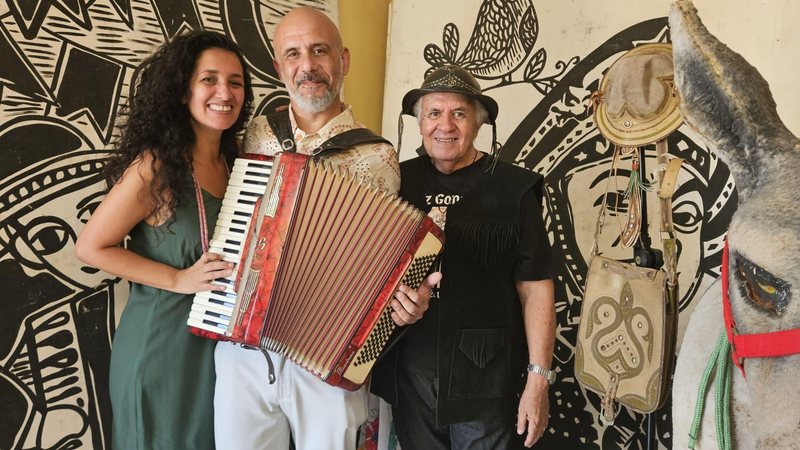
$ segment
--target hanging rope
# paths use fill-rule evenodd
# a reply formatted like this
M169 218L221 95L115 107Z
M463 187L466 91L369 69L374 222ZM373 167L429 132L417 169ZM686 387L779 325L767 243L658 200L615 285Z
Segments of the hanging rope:
M692 425L690 430L688 447L695 450L703 413L706 393L708 389L712 373L714 374L715 392L715 417L718 448L722 450L731 450L732 442L730 418L731 369L730 344L727 338L727 334L724 329L718 338L714 349L707 365L703 373L698 392Z

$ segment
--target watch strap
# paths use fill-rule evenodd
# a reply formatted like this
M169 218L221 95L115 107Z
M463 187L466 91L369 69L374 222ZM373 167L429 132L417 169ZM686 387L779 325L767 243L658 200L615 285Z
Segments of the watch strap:
M536 364L529 364L527 367L527 371L530 373L534 373L539 375L543 377L547 380L550 385L554 384L556 378L556 374L554 370L547 369L543 367Z

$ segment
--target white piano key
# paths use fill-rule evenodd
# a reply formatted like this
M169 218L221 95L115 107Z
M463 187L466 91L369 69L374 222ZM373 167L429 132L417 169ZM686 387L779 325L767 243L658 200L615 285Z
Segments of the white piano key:
M233 239L241 241L246 235L249 228L249 224L246 226L238 224L222 222L220 225L219 220L214 230L212 235L214 239L222 241Z
M241 247L246 237L246 233L235 233L231 230L220 229L219 231L214 233L214 238L210 241L209 245L212 246L224 248L234 248Z
M240 257L241 250L242 244L237 245L227 244L217 241L214 245L215 249L219 249L220 252L215 252L222 256L229 255ZM216 242L212 240L211 242Z
M262 159L242 157L235 160L235 163L238 163L240 165L249 165L247 166L256 165L264 165L273 166L273 159Z
M251 214L255 207L255 199L244 199L240 198L238 199L223 199L222 206L232 208L239 211L246 210Z
M218 216L218 224L222 223L225 224L231 224L245 227L249 226L251 218L241 215L237 215L225 212L221 212Z
M233 313L234 309L232 308L227 308L210 302L209 299L198 298L197 301L193 302L192 309L196 311L209 311L209 315L216 317L224 317L226 321L229 321Z
M246 181L238 180L235 178L230 178L227 189L229 189L232 195L236 190L236 194L249 199L253 197L261 198L266 190L268 180L264 180L264 184L258 184L251 181Z
M221 256L223 261L234 263L234 272L236 271L236 267L239 263L241 259L241 255L236 255L225 252L223 248L215 247L209 247L209 252L217 254Z
M236 273L237 273L235 268L233 274L230 279L222 278L218 278L214 280L214 284L219 287L214 290L222 293L229 294L235 296L236 294L234 289Z
M265 190L270 178L270 174L262 174L248 171L246 172L232 172L229 177L229 183L235 186L250 189Z
M249 223L250 220L254 211L239 210L235 212L228 210L221 210L218 216L218 221L222 221L226 222L243 224L245 223Z
M247 170L249 171L234 171L229 174L229 180L235 180L235 186L250 186L258 188L264 187L269 181L271 173L260 173Z
M194 311L190 313L187 323L190 326L210 331L224 336L228 328L228 324L217 321L212 316L207 316L200 312Z
M209 246L221 249L226 253L238 253L245 241L246 237L245 233L240 234L214 233L215 239L213 239L209 242Z
M211 303L194 302L192 306L191 311L203 313L208 315L219 321L220 323L229 322L231 318L231 316L233 309L224 308L220 308L216 305Z
M239 196L244 196L250 198L254 197L259 198L262 196L265 191L261 186L243 185L239 184L235 184L238 180L231 178L226 190L225 197L232 198Z
M236 254L238 255L243 244L243 239L236 239L224 238L224 236L220 236L225 240L211 240L216 244L212 244L217 248L219 248L225 253L232 254Z
M249 224L252 219L253 212L247 213L241 211L237 211L229 208L223 207L218 217L222 217L218 220L218 224L235 224L239 226L249 225Z
M215 227L212 237L216 237L217 232L229 237L236 237L238 238L246 234L250 227L251 219L238 217L225 212L225 216L219 218Z
M227 324L230 320L233 310L234 309L220 308L213 304L206 301L201 301L193 303L191 310L197 313L201 313L206 314L216 322Z
M223 212L237 216L247 217L248 218L253 215L254 205L249 206L249 211L245 208L244 210L241 206L237 207L236 203L230 202L227 205L224 201L221 208L221 212Z
M230 244L238 244L245 240L249 227L236 224L220 223L218 222L213 233L213 240Z
M233 173L241 173L262 174L268 176L271 172L273 167L271 163L266 164L262 162L252 162L248 164L234 164L234 165L231 171Z
M204 291L196 295L196 301L204 303L216 305L220 308L228 308L231 310L234 308L236 297L235 293L231 293L222 291Z
M244 240L243 238L235 241L231 240L214 240L210 241L210 246L221 251L220 255L234 255L240 257L241 249L243 246Z

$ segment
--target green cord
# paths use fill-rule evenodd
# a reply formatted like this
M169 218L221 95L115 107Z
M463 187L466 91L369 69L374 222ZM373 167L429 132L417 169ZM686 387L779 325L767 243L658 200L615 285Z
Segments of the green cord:
M730 421L730 390L731 386L730 365L730 345L727 340L727 335L723 331L724 342L723 346L720 350L721 359L718 359L718 368L715 378L716 387L715 396L715 417L718 446L721 450L731 450Z
M724 359L725 367L723 368L724 376L724 388L725 392L723 400L723 407L722 411L723 423L723 435L727 436L725 449L730 450L734 444L732 444L733 438L731 424L731 415L732 413L731 406L732 384L733 374L731 355L732 348L730 344L726 339L725 355Z
M689 434L688 448L695 449L696 442L698 435L704 410L705 396L709 386L709 381L713 371L715 380L715 417L718 446L721 450L731 450L730 404L731 382L730 352L731 348L727 338L727 333L723 329L718 339L708 363L703 373L698 392L692 425Z
M693 420L690 430L688 448L694 450L704 408L705 400L705 394L708 388L710 377L717 363L717 359L719 351L720 343L718 339L711 356L703 372L697 396Z

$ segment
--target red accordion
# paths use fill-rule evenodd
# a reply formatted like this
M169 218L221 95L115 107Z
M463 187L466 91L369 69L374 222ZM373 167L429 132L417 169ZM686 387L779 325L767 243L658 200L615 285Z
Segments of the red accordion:
M188 324L194 333L280 353L329 384L351 390L357 389L365 380L395 327L389 303L400 283L415 288L421 283L443 246L443 233L426 215L395 196L380 191L345 172L297 153L284 153L277 157L268 171L269 184L263 191L263 180L247 185L240 174L259 170L237 168L240 160L254 161L247 164L269 166L270 162L240 158L234 167L210 248L238 265L236 280L217 280L226 285L224 290L196 294ZM242 203L251 208L251 214L231 212L230 204Z

